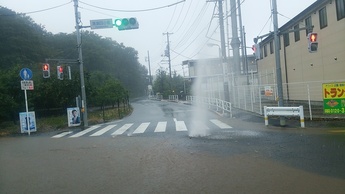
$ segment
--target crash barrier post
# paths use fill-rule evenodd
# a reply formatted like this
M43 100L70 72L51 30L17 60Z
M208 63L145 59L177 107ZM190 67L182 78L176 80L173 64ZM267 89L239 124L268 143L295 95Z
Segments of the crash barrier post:
M295 107L270 107L264 106L264 114L265 124L267 127L268 123L268 116L300 116L300 121L302 129L303 128L305 127L304 116L303 106Z

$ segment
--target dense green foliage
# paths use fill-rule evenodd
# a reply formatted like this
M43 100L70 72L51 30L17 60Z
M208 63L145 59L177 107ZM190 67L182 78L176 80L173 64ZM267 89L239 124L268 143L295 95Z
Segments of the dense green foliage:
M167 72L161 69L157 72L156 78L153 84L153 89L156 94L158 93L164 96L162 97L167 99L169 95L179 95L179 99L184 99L186 95L190 95L191 87L191 82L187 80L186 80L181 76L174 73L171 78Z
M6 8L0 6L0 117L0 121L9 120L18 121L18 112L25 111L25 106L24 93L20 87L20 83L21 79L19 73L22 68L28 68L33 71L34 91L28 91L29 110L35 110L37 118L49 115L65 113L66 108L76 106L75 97L81 95L79 63L62 63L58 64L59 61L51 59L68 59L76 62L78 57L76 33L68 34L64 33L54 34L46 31L43 26L36 24L30 17L16 13ZM129 96L136 97L144 95L147 87L147 69L138 62L138 53L135 49L128 47L109 38L104 38L90 31L82 31L82 44L85 79L85 84L88 106L105 108L107 106L113 106L128 101ZM72 80L67 79L67 72L65 72L65 80L57 80L56 69L57 65L71 66ZM42 64L47 61L50 65L50 78L44 79L42 75Z

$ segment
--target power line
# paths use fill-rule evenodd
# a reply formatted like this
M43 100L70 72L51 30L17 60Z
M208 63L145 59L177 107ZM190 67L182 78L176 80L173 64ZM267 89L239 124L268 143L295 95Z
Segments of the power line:
M73 2L71 1L68 2L57 6L56 6L40 10L23 13L13 14L8 14L0 15L0 16L4 16L17 15L30 14L42 12L58 8L69 4Z
M93 5L80 1L79 2L86 5L96 8L104 10L120 12L143 12L157 10L173 6L186 1L187 0L184 0L171 4L159 7L153 8L144 9L140 10L121 10L105 8Z

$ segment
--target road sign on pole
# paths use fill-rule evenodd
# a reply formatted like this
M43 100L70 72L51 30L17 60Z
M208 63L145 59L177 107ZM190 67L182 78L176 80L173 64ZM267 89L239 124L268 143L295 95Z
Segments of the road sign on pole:
M22 80L21 83L21 89L24 90L34 90L34 85L33 80Z
M28 80L32 79L33 74L31 70L27 68L22 68L24 69L21 69L20 73L20 77L24 80Z
M109 28L113 28L113 26L112 19L100 19L98 20L90 20L90 25L91 29L100 29Z

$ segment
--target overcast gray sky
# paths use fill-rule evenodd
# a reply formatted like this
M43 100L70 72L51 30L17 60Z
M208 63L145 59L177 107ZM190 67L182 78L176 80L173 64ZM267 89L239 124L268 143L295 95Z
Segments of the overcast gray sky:
M148 50L150 53L152 75L161 67L167 70L168 65L163 56L166 45L166 37L163 33L173 33L170 37L172 68L182 75L182 61L190 59L196 59L202 57L218 57L218 47L210 48L206 46L206 42L220 44L218 18L214 17L212 19L215 3L204 0L187 0L172 6L166 7L182 0L128 0L124 1L114 0L79 0L79 10L81 14L81 19L84 26L90 25L90 20L99 19L134 17L138 19L140 25L139 29L135 30L119 31L115 28L109 29L100 29L92 31L104 37L109 37L126 46L132 47L139 52L139 59L140 63L148 67L146 60ZM0 5L8 8L16 12L27 13L42 10L46 10L39 12L28 14L35 22L44 26L46 30L55 34L60 32L67 33L72 33L75 29L74 4L72 0L0 0ZM247 46L251 47L253 43L253 38L267 33L273 30L271 11L271 0L240 0L241 4L242 18L242 23L245 28L246 34ZM317 0L277 0L278 12L279 12L278 21L280 27ZM165 8L149 11L135 11L136 10L144 10L162 7ZM105 9L134 11L135 12L110 11ZM248 55L253 52L248 48ZM231 29L229 29L230 35L231 38ZM215 13L219 13L216 9Z

